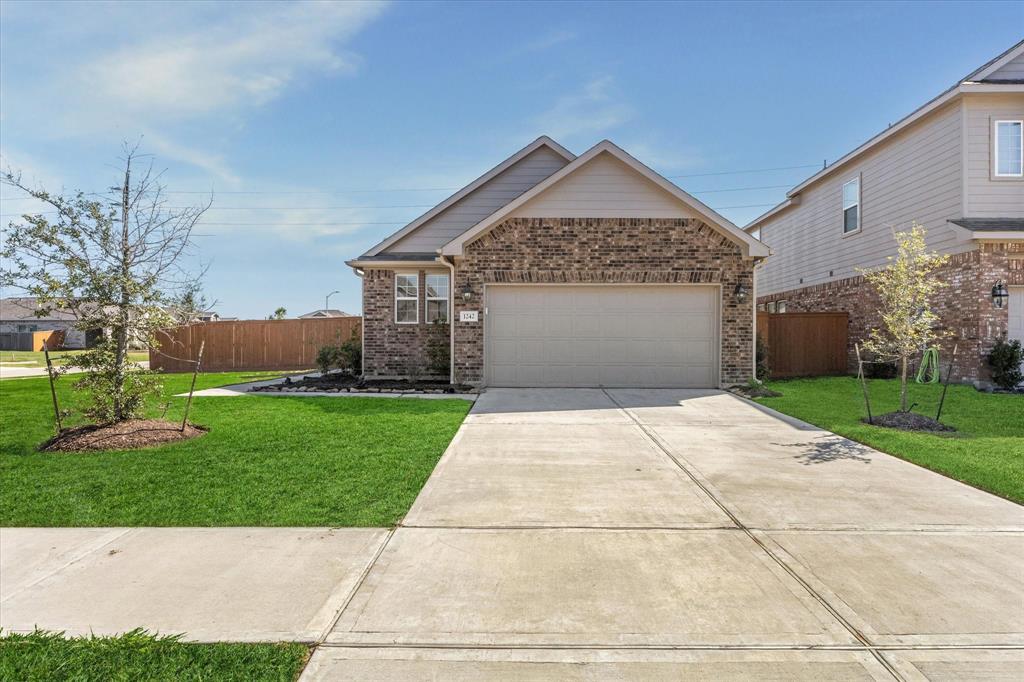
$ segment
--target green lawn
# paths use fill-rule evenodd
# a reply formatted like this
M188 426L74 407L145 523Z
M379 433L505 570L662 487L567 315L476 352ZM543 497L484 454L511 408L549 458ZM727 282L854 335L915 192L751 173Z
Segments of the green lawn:
M66 638L56 633L37 632L30 635L10 634L0 638L0 679L26 681L72 680L77 681L204 681L208 680L253 681L291 681L296 680L308 656L308 648L301 644L183 643L172 637L156 637L138 631L115 637Z
M959 430L950 436L905 432L873 426L860 422L866 413L860 384L854 377L829 377L769 382L768 387L782 393L782 397L757 399L760 403L846 437L1020 503L1024 503L1024 396L1018 395L982 393L968 386L950 385L941 420ZM871 380L869 386L873 414L880 414L897 409L899 384L896 380ZM914 411L934 417L941 390L941 386L910 384L910 401L917 404Z
M63 454L37 452L37 445L52 435L52 406L46 378L0 381L0 526L391 526L406 513L471 405L463 400L251 396L194 398L191 421L211 429L207 435L188 441L140 451ZM197 388L237 383L257 375L220 373L199 375ZM185 392L192 375L166 375L165 394ZM72 403L69 376L59 382L62 405ZM169 419L181 417L184 398L170 398Z
M12 366L25 367L45 367L45 357L43 351L20 351L2 350L0 354L0 363L18 363ZM84 351L78 350L59 350L50 352L51 362L56 365L64 364L66 358L72 357ZM144 362L149 360L148 352L129 352L129 359L134 362Z

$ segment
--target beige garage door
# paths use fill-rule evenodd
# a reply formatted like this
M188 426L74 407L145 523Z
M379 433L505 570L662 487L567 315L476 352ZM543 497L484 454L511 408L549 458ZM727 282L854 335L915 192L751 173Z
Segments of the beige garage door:
M718 383L719 288L715 286L667 285L649 286L603 285L490 285L486 293L485 363L487 383L492 386L551 387L716 387Z

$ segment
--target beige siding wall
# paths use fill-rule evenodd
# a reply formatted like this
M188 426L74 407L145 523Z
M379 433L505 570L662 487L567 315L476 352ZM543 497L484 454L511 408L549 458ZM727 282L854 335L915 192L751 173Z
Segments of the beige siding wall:
M517 209L510 217L521 218L545 218L554 217L577 218L688 218L696 216L672 196L611 155L603 152L550 188Z
M994 135L994 121L1006 119L1024 120L1024 93L972 94L965 95L966 173L966 203L964 211L966 217L1024 217L1024 179L1018 178L995 177L993 153Z
M854 276L858 267L867 268L883 265L894 248L893 230L908 228L914 220L928 228L928 240L931 248L954 252L970 248L946 221L960 216L962 188L961 106L955 103L938 111L801 193L799 205L785 211L761 225L761 238L774 253L758 271L757 284L759 296ZM861 231L844 236L842 228L842 184L859 175L861 179Z
M993 73L986 77L986 80L1011 80L1024 79L1024 54L1018 56Z
M567 160L547 147L541 147L483 185L388 249L394 252L433 252L489 215L567 164Z

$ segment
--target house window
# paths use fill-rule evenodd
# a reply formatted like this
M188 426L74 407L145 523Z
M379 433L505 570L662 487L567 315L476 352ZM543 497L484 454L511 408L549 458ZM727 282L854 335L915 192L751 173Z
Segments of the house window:
M781 313L785 313L787 309L787 303L784 299L776 302L776 312Z
M766 312L766 304L762 303L758 304L757 305L757 310L761 312Z
M995 176L1000 177L1022 177L1024 173L1024 145L1022 145L1022 129L1024 129L1024 121L1018 120L995 121L995 135L994 154Z
M418 305L419 301L418 282L418 274L396 274L395 283L395 322L401 324L414 324L418 322Z
M776 303L774 302L768 302L767 305L767 312L770 313L775 313L776 311Z
M860 177L851 180L844 184L842 188L843 206L843 234L855 232L860 229Z
M447 275L427 274L426 279L426 315L425 319L427 323L442 322L448 322L449 279Z

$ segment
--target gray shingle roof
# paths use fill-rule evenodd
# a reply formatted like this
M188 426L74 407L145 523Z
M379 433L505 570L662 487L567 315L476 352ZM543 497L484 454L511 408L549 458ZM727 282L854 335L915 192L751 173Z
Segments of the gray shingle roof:
M951 223L972 231L1024 231L1024 218L959 218L950 220Z

